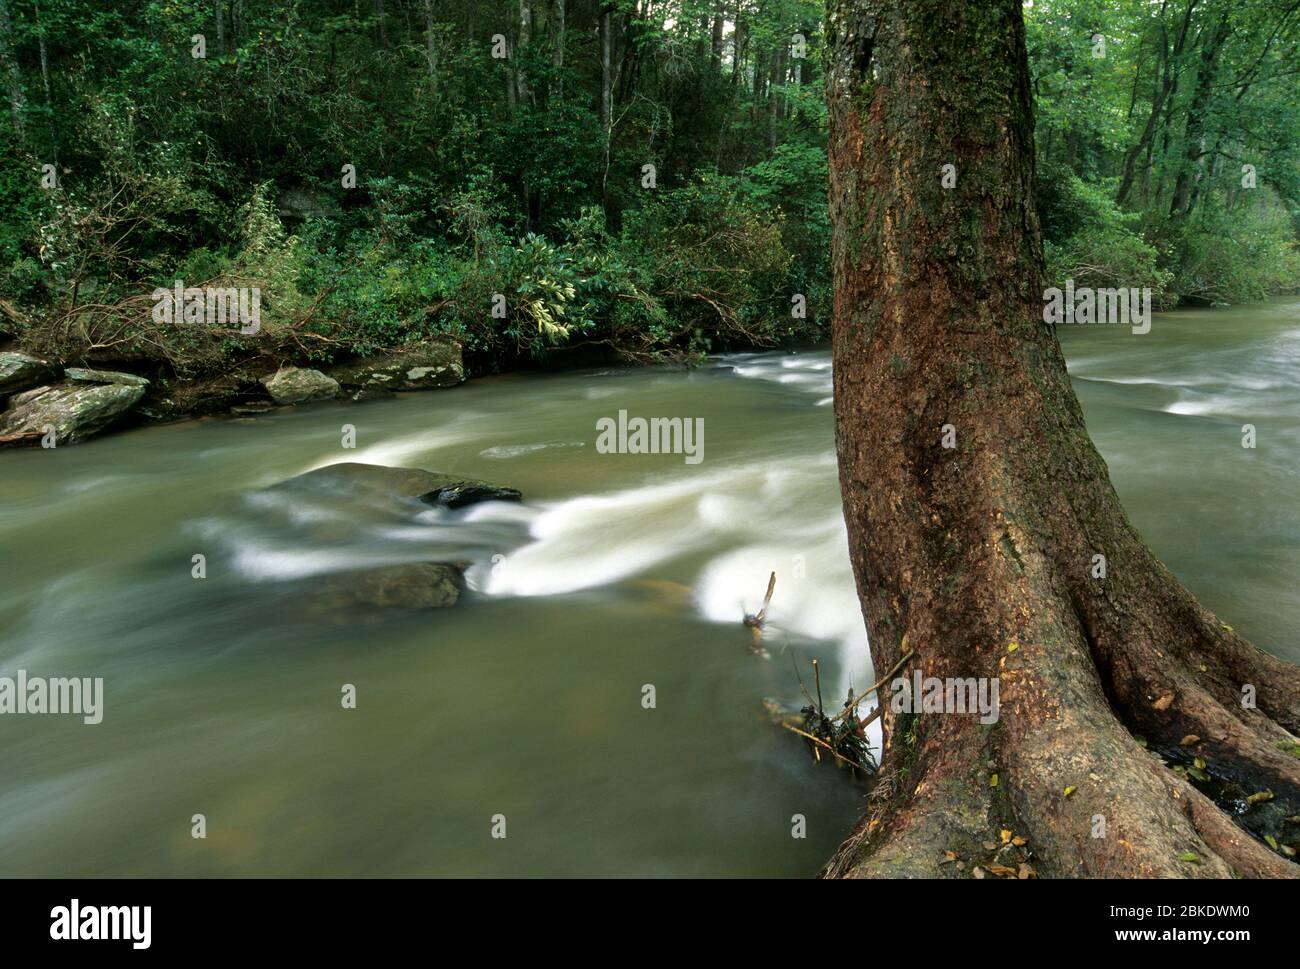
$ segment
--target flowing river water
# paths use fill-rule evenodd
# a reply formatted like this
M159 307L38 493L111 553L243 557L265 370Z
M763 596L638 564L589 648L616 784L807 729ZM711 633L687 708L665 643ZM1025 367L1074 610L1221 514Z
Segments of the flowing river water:
M196 421L113 434L76 447L0 453L0 675L103 677L103 723L88 726L74 716L0 715L0 874L490 874L811 875L827 858L861 812L861 790L763 719L763 697L798 707L817 657L828 705L873 679L848 563L834 459L829 353L722 355L696 371L658 368L504 377L362 405L324 404L249 419ZM1146 336L1121 327L1061 328L1061 338L1091 431L1133 521L1166 564L1222 619L1272 653L1300 662L1300 393L1300 299L1158 315ZM522 490L526 501L407 513L262 490L293 475L341 460L407 466L474 476ZM386 562L469 561L470 594L455 609L412 612L332 606L320 589L327 574ZM596 422L622 410L632 416L704 418L703 458L598 453ZM759 606L770 570L779 574L762 657L739 620ZM357 449L341 448L342 425L356 426ZM192 555L206 555L207 579L192 578ZM1258 447L1242 448L1242 424L1254 424ZM356 709L341 704L344 684L356 687ZM191 837L196 814L206 818L206 839ZM505 816L506 838L492 837L495 815ZM796 814L805 818L806 837L792 837Z

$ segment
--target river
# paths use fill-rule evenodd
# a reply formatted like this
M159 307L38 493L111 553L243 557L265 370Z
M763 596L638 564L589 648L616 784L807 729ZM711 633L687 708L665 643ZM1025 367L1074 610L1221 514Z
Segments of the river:
M848 566L834 460L828 352L720 355L701 369L646 368L513 376L359 405L325 404L245 419L193 421L111 435L70 448L0 452L0 675L103 677L103 723L68 716L0 715L0 874L810 875L826 860L861 812L861 790L762 719L763 697L798 707L817 657L828 705L873 677ZM1300 299L1242 307L1157 314L1148 335L1120 327L1061 328L1061 338L1090 429L1133 521L1168 566L1223 620L1274 654L1300 662L1300 393ZM471 475L520 489L526 500L398 516L382 509L295 500L264 487L338 460L400 465ZM468 560L471 594L455 609L412 613L332 607L318 594L322 575L377 563ZM595 422L623 410L631 416L703 418L703 457L599 453ZM739 620L759 607L770 571L779 574L761 655ZM1242 448L1242 424L1254 424L1258 447ZM206 556L207 578L192 578L193 555ZM357 448L342 448L344 425L355 426ZM355 710L340 702L345 684L355 688ZM201 813L207 837L191 837Z

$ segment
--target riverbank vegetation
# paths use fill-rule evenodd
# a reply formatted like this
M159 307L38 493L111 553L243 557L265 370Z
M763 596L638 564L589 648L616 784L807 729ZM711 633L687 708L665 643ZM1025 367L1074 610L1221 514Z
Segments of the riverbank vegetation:
M622 359L686 358L715 349L821 339L830 312L822 7L816 0L324 0L249 5L236 0L0 0L0 81L8 109L0 127L0 328L27 350L61 360L144 361L182 378L218 372L235 357L323 362L445 336L463 343L471 371L503 369L592 347ZM1300 217L1300 9L1285 0L1172 0L1166 3L1042 0L1026 11L1037 128L1037 197L1051 276L1099 285L1150 286L1162 305L1245 301L1300 287L1296 238ZM263 305L259 334L153 323L148 294L179 279L189 286L258 287Z

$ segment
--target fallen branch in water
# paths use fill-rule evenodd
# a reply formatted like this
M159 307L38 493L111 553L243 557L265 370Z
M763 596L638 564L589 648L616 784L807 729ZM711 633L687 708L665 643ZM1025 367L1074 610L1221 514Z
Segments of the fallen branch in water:
M854 698L850 697L845 706L845 710L832 719L839 720L846 716L850 710L855 710L858 704L870 694L874 692L894 676L899 670L912 656L912 651L907 650L889 671L874 684ZM879 714L879 707L876 711L867 722L875 719Z
M776 579L776 572L771 572L765 597L762 606L758 612L752 615L746 614L742 621L745 626L754 630L758 633L764 628L767 610L770 604L774 591Z
M850 689L843 713L834 718L826 716L821 699L819 662L813 660L817 697L816 701L803 689L808 705L802 708L798 714L785 712L775 701L763 701L771 722L809 741L814 758L821 761L820 750L826 749L840 762L865 775L873 775L877 768L877 762L866 739L865 727L880 715L881 707L865 720L858 721L855 711L855 700Z

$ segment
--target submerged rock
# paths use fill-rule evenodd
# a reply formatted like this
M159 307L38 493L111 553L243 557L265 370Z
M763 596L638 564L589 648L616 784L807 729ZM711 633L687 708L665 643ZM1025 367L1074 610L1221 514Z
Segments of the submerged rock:
M341 386L336 380L314 369L291 367L285 367L273 374L263 378L261 382L274 400L281 404L299 404L317 400L332 399L338 395Z
M429 504L458 508L487 500L520 501L522 496L518 490L463 476L435 473L415 468L399 468L352 462L345 462L325 466L272 486L277 489L298 488L323 491L349 491L411 499Z
M31 389L58 378L58 367L50 362L19 352L2 352L0 356L0 398Z
M10 408L0 416L0 444L37 444L49 428L53 428L55 444L76 443L102 430L133 407L145 393L144 386L113 383L105 384L73 383L54 386L40 387L13 397L10 401Z
M325 590L331 604L338 607L361 605L391 608L425 609L450 607L457 603L464 588L462 571L455 565L442 563L412 563L331 575L326 581Z
M372 394L377 392L444 388L457 385L465 380L461 348L457 343L423 343L407 347L394 353L375 356L331 368L331 374L343 387ZM353 395L358 399L365 399L367 393Z

